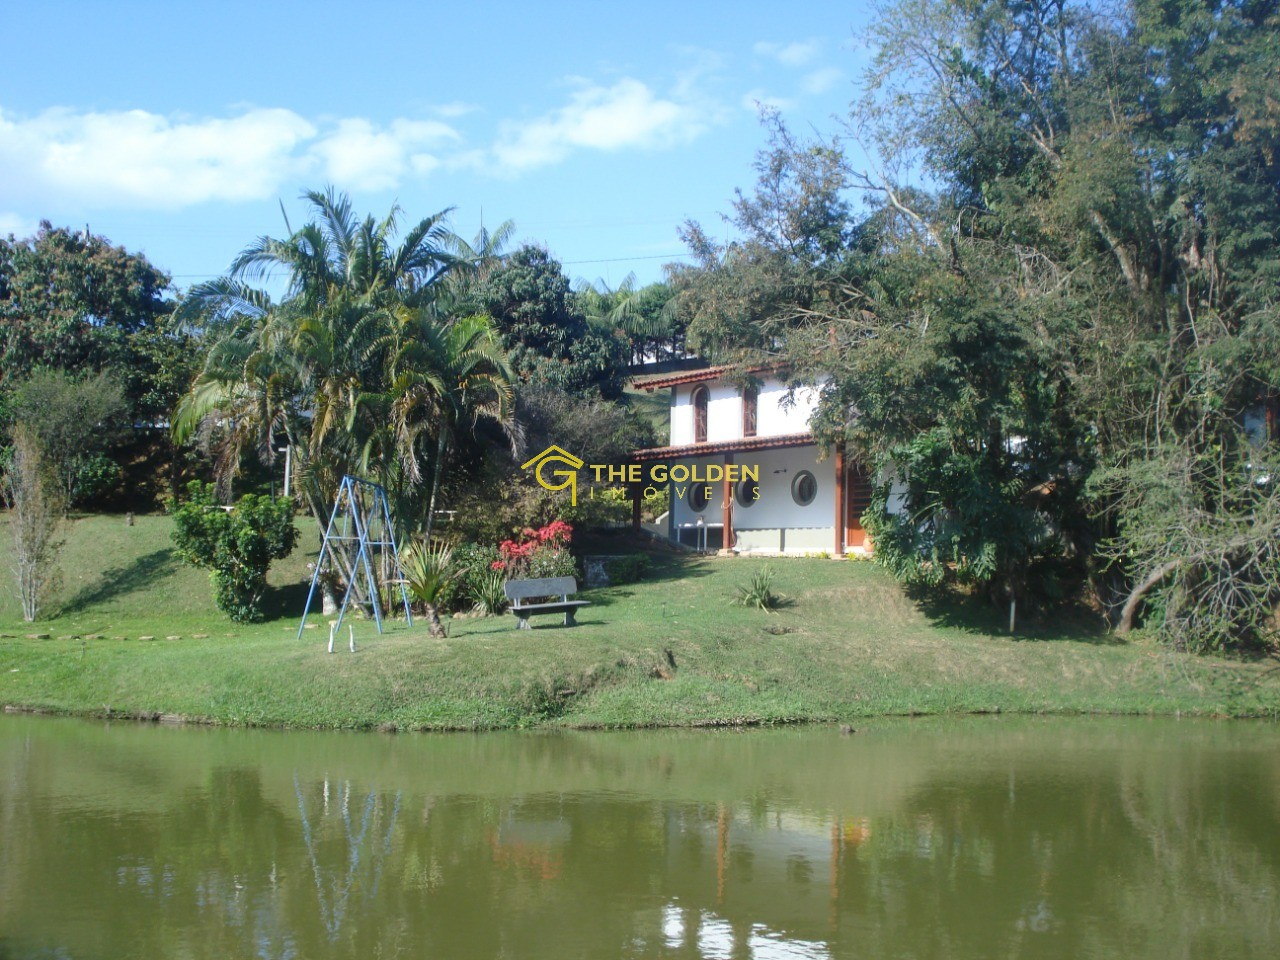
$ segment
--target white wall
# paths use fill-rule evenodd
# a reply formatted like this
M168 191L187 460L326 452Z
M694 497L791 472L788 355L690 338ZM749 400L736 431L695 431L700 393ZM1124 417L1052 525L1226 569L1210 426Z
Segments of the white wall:
M741 439L743 435L742 426L742 405L740 393L728 384L714 383L704 385L709 389L710 395L708 407L708 443Z
M673 446L681 446L694 443L694 421L693 410L690 400L690 388L686 386L678 386L670 388L674 393L674 399L670 407L670 437L669 444Z
M691 395L698 386L706 386L710 391L708 407L708 442L734 440L743 438L742 400L740 391L726 383L713 382L705 384L683 384L675 387L675 402L671 408L671 445L686 445L694 443L694 415ZM765 378L759 392L757 412L757 437L779 436L806 432L809 428L809 420L817 406L819 391L808 387L797 389L792 403L785 385L775 378Z
M766 379L761 388L758 404L757 435L762 437L792 434L806 432L809 428L809 421L816 409L819 395L817 390L807 387L797 389L793 395L789 396L787 388L776 380Z
M819 447L805 446L771 450L742 452L735 455L735 463L759 466L760 499L747 508L734 503L733 522L742 549L777 550L780 531L785 529L787 551L833 550L834 544L835 493L834 458L818 461ZM692 484L685 483L672 490L673 515L675 526L696 523L698 515L689 505L688 498ZM796 504L791 493L791 483L798 472L806 469L813 473L818 486L814 502L803 507ZM720 524L723 519L723 483L715 483L711 501L702 513L704 524ZM722 455L679 461L688 464L723 464ZM760 531L758 536L751 536L752 529Z

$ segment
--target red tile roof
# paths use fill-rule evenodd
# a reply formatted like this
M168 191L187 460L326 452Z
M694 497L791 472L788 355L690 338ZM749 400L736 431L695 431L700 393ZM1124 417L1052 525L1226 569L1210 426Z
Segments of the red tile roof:
M808 432L784 435L746 438L726 441L651 448L633 451L630 458L639 461L676 459L725 453L806 445L815 443L813 435Z
M736 372L748 374L771 372L781 368L778 364L757 365L746 367L730 364L725 364L694 370L690 370L633 379L632 384L635 388L650 391L656 389L691 383L703 382L718 379L727 374Z

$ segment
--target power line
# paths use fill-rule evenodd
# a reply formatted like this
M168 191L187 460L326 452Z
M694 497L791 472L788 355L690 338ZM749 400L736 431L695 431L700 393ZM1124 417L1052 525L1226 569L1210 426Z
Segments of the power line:
M687 258L693 255L686 253L677 253L675 254L649 255L643 256L610 258L604 259L569 261L561 261L562 265L574 265L600 263L625 262L639 260L646 260L680 258Z
M680 259L689 259L692 255L688 253L672 253L670 254L650 255L594 259L571 261L560 261L562 265L577 265L635 261L639 260ZM205 278L210 279L224 276L224 274L171 274L171 279L192 279Z

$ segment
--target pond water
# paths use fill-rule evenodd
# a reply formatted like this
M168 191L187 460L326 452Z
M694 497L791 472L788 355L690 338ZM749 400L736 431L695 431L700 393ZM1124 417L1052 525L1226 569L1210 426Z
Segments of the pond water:
M652 957L778 960L856 957L1250 958L1280 955L1280 729L1271 724L1160 720L984 718L873 723L849 737L827 728L756 731L443 735L312 734L108 724L40 717L0 716L0 958L577 958Z

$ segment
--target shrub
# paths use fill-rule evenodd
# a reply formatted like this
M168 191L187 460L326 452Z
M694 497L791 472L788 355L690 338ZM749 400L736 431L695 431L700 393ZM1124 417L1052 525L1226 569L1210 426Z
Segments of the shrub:
M525 528L519 541L505 540L499 546L500 558L492 564L492 569L503 571L508 579L533 579L572 576L577 575L574 561L568 549L573 527L562 521L557 520L539 529Z
M506 578L503 570L491 570L477 572L470 582L468 592L473 601L475 610L487 616L501 614L506 608L508 603L504 590Z
M605 561L605 569L611 585L618 585L638 582L645 577L651 566L649 557L643 554L634 554Z
M458 574L454 587L443 607L452 610L462 610L469 604L477 604L477 592L483 589L482 582L497 575L500 581L498 590L501 595L501 573L494 570L493 565L499 558L498 547L474 542L464 542L453 547L453 565Z
M12 415L15 421L24 425L41 448L50 476L59 485L61 506L65 512L81 498L98 495L118 482L120 471L101 451L118 431L127 409L123 388L105 373L79 381L63 371L42 370L34 373L14 391Z
M560 508L562 517L580 528L605 528L627 525L631 516L631 502L629 493L624 487L587 485L586 489L580 489L577 505L565 504Z
M195 566L210 569L217 606L235 622L257 622L265 618L262 602L267 587L266 576L271 561L289 556L296 543L292 500L245 494L229 511L216 504L212 485L193 480L187 488L190 499L175 510L174 541L181 560Z
M458 577L458 572L453 563L453 555L450 547L442 543L432 547L417 541L401 553L401 562L410 595L424 607L431 635L437 637L444 637L445 633L438 614L441 602L447 596Z
M749 584L737 588L738 594L733 603L738 605L750 607L756 607L767 612L772 610L779 606L781 598L772 592L771 588L773 576L771 568L765 566L753 576Z
M670 489L666 486L659 488L649 487L644 495L642 505L642 518L648 522L654 522L662 515L669 511L670 503Z

